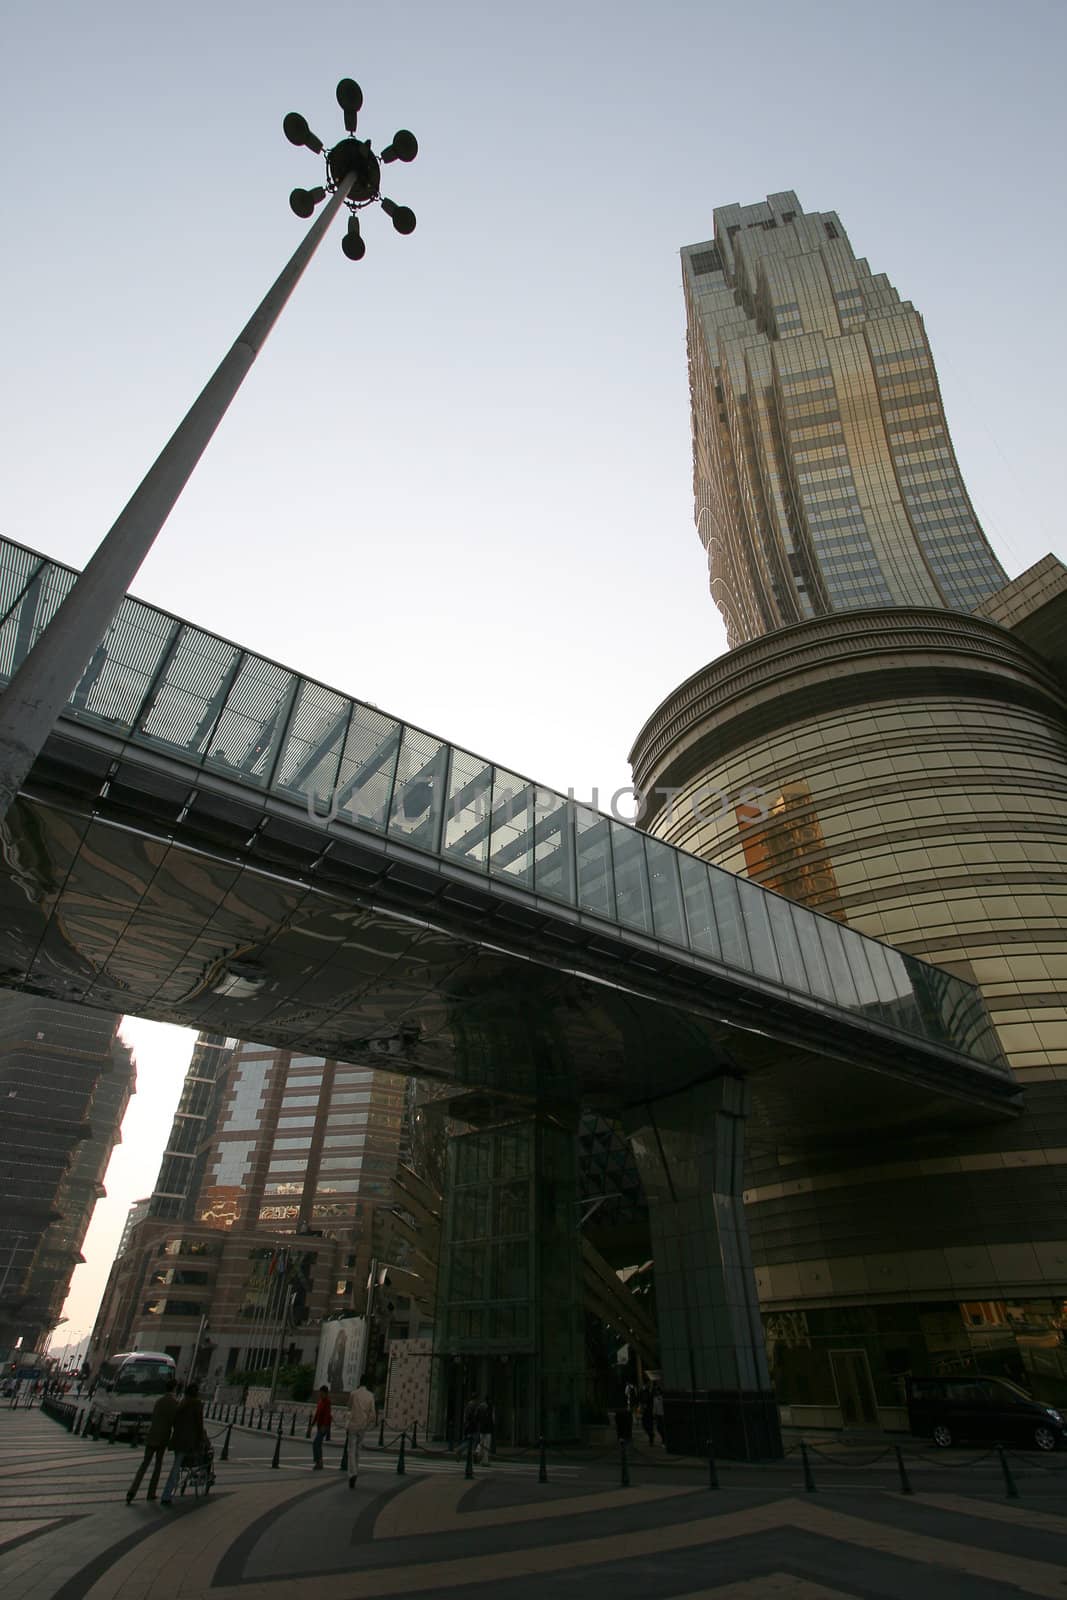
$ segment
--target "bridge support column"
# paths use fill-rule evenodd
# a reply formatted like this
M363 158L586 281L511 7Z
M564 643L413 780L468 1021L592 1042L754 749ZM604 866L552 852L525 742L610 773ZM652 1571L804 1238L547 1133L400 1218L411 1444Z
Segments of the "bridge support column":
M627 1122L649 1203L664 1391L666 1443L669 1451L703 1455L711 1438L716 1455L745 1459L772 1458L782 1455L779 1419L769 1375L742 1200L744 1124L749 1104L749 1085L740 1078L722 1077L630 1110Z

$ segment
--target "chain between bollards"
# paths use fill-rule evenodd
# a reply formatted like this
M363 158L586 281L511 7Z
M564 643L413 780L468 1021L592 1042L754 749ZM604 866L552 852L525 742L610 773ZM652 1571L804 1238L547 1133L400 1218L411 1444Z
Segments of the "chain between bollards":
M900 1446L894 1445L900 1479L901 1493L908 1495L914 1493L907 1471Z
M806 1442L800 1441L800 1449L802 1460L805 1492L817 1492L808 1457Z
M548 1481L546 1452L546 1445L544 1437L542 1435L539 1440L539 1458L538 1483L544 1483Z
M223 1462L229 1461L230 1442L233 1426L232 1422L227 1425L226 1434L222 1450L219 1459Z
M271 1466L274 1469L278 1469L280 1462L280 1452L282 1436L282 1419L280 1413L279 1415L275 1444Z
M396 1470L397 1475L404 1475L406 1470L405 1457L406 1430L401 1432L399 1443L399 1449Z
M1003 1446L998 1443L995 1448L999 1458L1005 1484L1006 1498L1019 1498L1019 1492L1004 1451Z

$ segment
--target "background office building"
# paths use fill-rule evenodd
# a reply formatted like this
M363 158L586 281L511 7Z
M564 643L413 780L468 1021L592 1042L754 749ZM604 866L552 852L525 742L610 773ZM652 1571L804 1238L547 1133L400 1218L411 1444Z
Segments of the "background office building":
M201 1034L194 1051L153 1194L115 1261L93 1335L90 1358L94 1364L120 1347L167 1349L185 1370L195 1356L201 1374L222 1376L269 1361L280 1342L286 1361L313 1361L322 1319L363 1309L372 1257L395 1258L404 1251L394 1214L398 1165L406 1153L409 1088L404 1078L263 1045ZM432 1331L432 1307L401 1294L379 1297L383 1340Z
M715 238L683 250L692 388L696 518L733 648L671 693L644 724L631 754L635 785L651 798L641 824L652 833L979 985L1026 1098L1022 1118L976 1130L840 1145L769 1123L748 1144L745 1201L772 1375L787 1422L901 1423L906 1374L982 1370L1016 1377L1045 1399L1067 1401L1067 568L1050 556L1008 585L975 522L948 437L930 352L918 313L852 252L836 214L806 215L788 193L715 211Z
M42 1348L59 1319L96 1202L104 1193L103 1180L136 1079L131 1051L117 1038L118 1017L28 995L5 993L0 997L0 1284L0 1350L9 1350L19 1339L25 1352Z

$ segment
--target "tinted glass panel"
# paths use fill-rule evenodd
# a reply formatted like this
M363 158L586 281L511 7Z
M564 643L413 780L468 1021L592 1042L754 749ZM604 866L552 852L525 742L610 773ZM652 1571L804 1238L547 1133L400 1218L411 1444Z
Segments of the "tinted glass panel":
M535 790L536 839L534 867L534 886L537 893L548 895L570 904L575 903L575 884L573 808L567 800L551 791L539 788Z
M265 786L279 758L280 747L297 683L295 676L263 658L245 655L237 673L207 751L206 764L232 772L243 781Z
M744 969L751 969L753 964L751 958L741 911L737 879L722 870L710 866L709 877L723 960L729 964Z
M691 946L694 951L718 957L722 956L707 865L696 858L680 852L677 858Z
M500 768L494 768L489 868L492 874L505 877L526 887L533 886L533 842L534 834L533 791L530 785L516 775Z
M611 867L608 819L583 807L575 807L575 817L578 895L579 905L584 909L611 919L615 914L615 901Z
M611 822L611 834L616 893L617 915L620 922L644 932L652 933L652 910L644 856L644 842L641 833L616 821Z
M732 880L736 888L743 914L744 925L753 969L760 974L778 981L781 975L774 944L767 904L767 896L756 886L741 878Z
M309 795L320 797L324 809L328 806L335 789L340 759L348 724L351 702L318 684L302 680L285 735L281 759L272 786L303 798Z
M655 933L661 939L684 948L688 941L678 868L678 856L676 851L650 836L645 837L645 848Z
M444 852L469 866L484 870L488 860L489 820L492 790L492 767L480 758L461 750L452 748L444 836Z
M426 850L436 850L443 809L448 750L446 745L420 730L406 728L403 733L393 793L389 829L391 835L404 837L408 842Z
M353 705L339 769L334 800L335 813L347 820L384 833L389 814L401 740L401 725L370 707L357 702Z

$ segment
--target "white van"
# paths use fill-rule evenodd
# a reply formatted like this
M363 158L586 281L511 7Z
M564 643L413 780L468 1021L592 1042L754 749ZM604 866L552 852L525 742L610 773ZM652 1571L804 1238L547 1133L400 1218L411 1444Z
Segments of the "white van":
M137 1425L149 1418L156 1402L176 1375L175 1360L162 1352L143 1351L116 1354L102 1364L89 1399L89 1412L83 1432L111 1432L117 1416L119 1430Z

